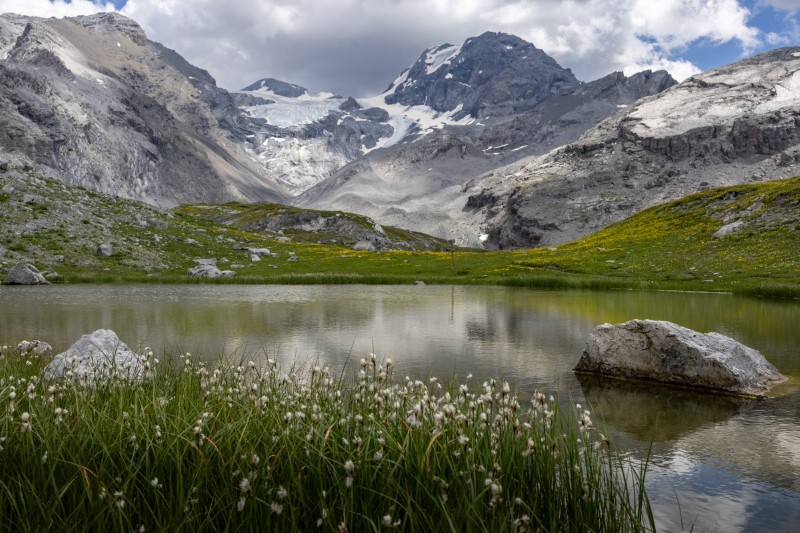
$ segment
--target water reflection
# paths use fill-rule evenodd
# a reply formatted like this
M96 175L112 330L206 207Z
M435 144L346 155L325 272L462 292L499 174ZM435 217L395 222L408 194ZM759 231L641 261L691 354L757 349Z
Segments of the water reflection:
M618 448L643 456L652 445L652 471L648 481L658 522L668 532L695 527L694 531L788 531L800 522L800 393L794 392L759 403L675 389L580 377L580 382L572 372L591 330L598 324L641 318L669 320L700 331L719 331L758 349L785 374L800 378L800 304L708 294L537 291L491 287L415 287L153 286L82 286L0 287L0 343L11 344L23 339L41 338L61 352L83 334L99 328L112 328L131 346L151 346L162 352L190 351L197 357L211 358L234 353L243 357L274 357L288 364L295 360L317 360L338 369L372 351L395 359L400 374L464 378L473 373L473 382L496 376L507 377L525 398L536 388L589 403L599 419L604 420ZM682 526L678 502L685 518Z
M597 416L611 429L621 436L641 442L663 443L677 440L702 428L722 423L734 415L751 408L753 401L729 396L711 394L655 384L609 379L591 375L577 374L585 398Z

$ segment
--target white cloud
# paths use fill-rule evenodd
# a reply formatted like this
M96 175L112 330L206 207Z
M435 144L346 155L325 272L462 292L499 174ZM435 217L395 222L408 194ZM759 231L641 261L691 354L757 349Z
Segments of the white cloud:
M115 8L112 2L96 2L89 0L73 0L69 2L62 0L0 0L0 13L14 13L42 17L59 17L85 15L96 13L102 11L114 11Z
M581 80L592 80L615 70L667 69L680 80L699 70L681 55L698 42L737 43L746 53L766 43L780 43L781 35L762 34L749 22L750 12L736 0L336 0L153 0L129 0L121 12L140 23L152 39L178 51L191 62L210 71L225 88L237 89L267 75L302 84L314 90L330 90L358 96L380 92L402 69L410 65L425 48L446 42L457 43L486 31L501 31L521 36L557 59L563 66L570 67ZM68 4L61 0L0 0L0 11L14 11L43 16L63 16L112 8L111 4L78 0ZM785 10L800 6L800 0L765 0Z

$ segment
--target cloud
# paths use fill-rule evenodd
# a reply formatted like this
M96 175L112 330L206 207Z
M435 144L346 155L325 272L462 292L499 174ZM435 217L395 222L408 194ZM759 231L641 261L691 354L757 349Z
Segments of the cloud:
M683 55L697 43L713 44L736 43L744 54L770 43L779 43L784 36L761 31L752 25L750 11L736 0L472 0L192 0L129 0L121 11L141 24L152 40L158 41L184 55L189 61L210 71L225 88L238 89L262 77L271 76L308 87L313 90L332 90L344 95L362 96L381 92L405 67L410 66L424 49L447 42L458 43L486 31L500 31L515 34L531 42L574 71L579 78L588 81L620 69L628 73L638 70L665 68L680 80L700 70ZM95 4L89 1L0 0L0 11L18 11L45 16L61 16L89 10L110 9L111 3ZM761 0L787 11L800 4L800 0Z
M96 2L89 0L73 0L69 2L62 0L0 0L0 13L14 13L42 17L58 17L87 15L103 11L114 11L115 8L112 2Z

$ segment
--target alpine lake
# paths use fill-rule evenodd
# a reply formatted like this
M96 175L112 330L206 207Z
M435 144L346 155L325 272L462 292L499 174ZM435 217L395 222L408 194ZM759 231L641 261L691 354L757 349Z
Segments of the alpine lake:
M321 364L340 371L357 368L359 360L370 352L395 361L397 375L416 379L480 383L491 378L506 378L526 401L536 389L589 409L616 449L637 459L651 457L646 484L660 531L800 531L800 302L749 298L720 294L616 291L546 291L495 287L403 286L83 285L34 287L0 287L0 345L38 338L51 344L56 354L66 349L83 334L102 328L113 329L132 349L151 347L158 356L191 352L195 361L230 357L237 361L275 359L282 367ZM749 400L674 388L576 376L572 371L594 326L636 318L667 320L701 332L718 331L760 351L791 381L766 400Z

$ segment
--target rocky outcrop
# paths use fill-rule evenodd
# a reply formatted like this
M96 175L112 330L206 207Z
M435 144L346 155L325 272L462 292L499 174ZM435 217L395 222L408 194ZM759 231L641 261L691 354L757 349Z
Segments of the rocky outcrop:
M50 380L65 380L81 385L99 385L114 381L120 381L124 383L137 383L145 379L146 369L144 358L134 352L120 340L114 331L107 329L99 329L90 334L84 335L67 350L55 356L45 369L44 378Z
M575 371L636 380L645 380L747 396L764 397L771 387L787 379L757 351L719 333L703 334L669 322L648 320L633 320L619 325L603 324L593 331Z
M3 283L6 285L32 285L49 284L50 282L32 265L24 263L18 263L9 271L5 280Z

